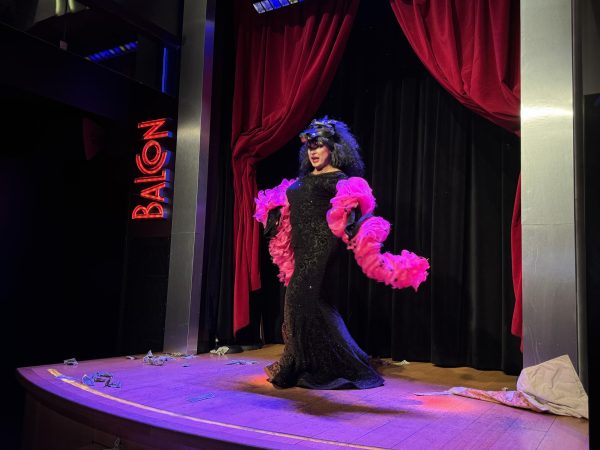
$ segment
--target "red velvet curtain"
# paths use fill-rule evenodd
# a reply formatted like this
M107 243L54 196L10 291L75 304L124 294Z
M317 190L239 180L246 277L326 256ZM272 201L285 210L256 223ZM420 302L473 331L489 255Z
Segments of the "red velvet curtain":
M519 109L520 102L519 2L515 0L390 0L393 11L408 40L418 56L434 77L463 104L497 124L517 134L520 127Z
M236 2L237 45L232 127L234 198L234 333L249 324L249 292L260 288L259 256L259 227L252 217L254 210L254 199L257 193L255 167L257 162L276 151L292 139L312 119L329 88L343 53L358 6L358 0L328 0L308 2L259 15L254 11L250 2Z
M391 6L401 27L415 52L437 81L463 104L493 122L517 134L520 130L520 61L519 0L390 0ZM513 281L516 299L512 329L513 335L522 336L522 318L520 196L520 180L515 200L511 234L511 240L513 268Z

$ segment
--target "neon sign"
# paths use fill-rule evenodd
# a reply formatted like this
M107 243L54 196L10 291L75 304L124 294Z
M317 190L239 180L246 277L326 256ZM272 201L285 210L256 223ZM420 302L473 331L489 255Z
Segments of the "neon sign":
M138 204L133 208L131 216L132 220L149 219L166 219L169 214L168 204L172 201L164 191L170 187L170 171L167 167L170 159L171 152L164 147L164 140L172 138L173 135L171 131L163 129L167 123L167 118L138 123L138 129L147 129L144 133L142 139L144 143L142 150L135 158L137 168L140 175L134 179L134 184L139 185L139 194L141 198L147 200L142 204Z

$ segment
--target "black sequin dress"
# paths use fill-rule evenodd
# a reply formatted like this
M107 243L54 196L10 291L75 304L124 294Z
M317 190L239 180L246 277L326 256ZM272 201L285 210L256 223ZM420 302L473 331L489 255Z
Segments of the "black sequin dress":
M333 235L326 222L326 212L331 207L330 200L336 193L336 182L347 177L342 171L314 175L308 175L301 178L288 188L287 196L290 207L290 221L292 229L291 242L294 252L294 271L288 286L285 299L283 333L285 348L281 359L266 368L271 383L280 387L300 386L313 389L370 388L381 386L384 380L370 365L368 356L361 350L349 333L339 313L330 303L331 294L327 291L333 284L331 276L335 269L340 251L344 251L344 243Z

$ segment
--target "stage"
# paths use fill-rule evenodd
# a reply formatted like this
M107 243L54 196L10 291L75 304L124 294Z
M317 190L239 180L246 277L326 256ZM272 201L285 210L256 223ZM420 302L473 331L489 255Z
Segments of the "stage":
M283 346L275 345L258 350L223 356L204 354L190 359L176 358L159 366L144 364L142 354L131 360L124 357L79 362L76 366L57 364L18 369L18 375L27 392L24 438L24 449L111 449L119 437L121 449L258 448L383 448L406 449L434 448L513 449L583 449L589 447L588 420L537 413L473 399L447 395L418 396L414 394L438 392L453 386L465 386L487 390L514 389L516 378L496 371L480 371L469 368L440 368L428 363L414 363L398 366L384 360L380 369L386 381L383 387L367 390L316 391L297 388L283 390L273 388L267 380L262 368L281 353ZM97 381L92 387L81 382L84 374L91 375L97 372L110 372L112 383L120 383L120 387L109 387Z

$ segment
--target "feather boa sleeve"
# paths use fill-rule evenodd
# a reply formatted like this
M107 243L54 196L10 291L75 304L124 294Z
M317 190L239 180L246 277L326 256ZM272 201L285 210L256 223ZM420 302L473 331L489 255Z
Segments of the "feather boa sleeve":
M295 179L290 180L284 179L279 186L259 192L257 198L255 199L256 207L254 218L265 226L268 218L269 211L277 207L281 207L281 212L277 229L277 233L269 242L269 252L274 263L278 266L279 270L278 278L287 287L294 270L294 259L293 250L291 246L291 230L289 204L287 200L286 191L288 187L296 181Z
M390 231L390 223L381 217L373 216L364 220L355 236L350 241L344 231L349 215L353 208L360 207L362 216L372 213L376 204L370 187L364 179L357 177L352 177L345 180L340 180L337 184L337 194L331 201L332 206L327 214L327 220L329 227L334 234L342 239L354 253L357 262L363 271L368 277L399 289L411 286L416 291L418 287L428 276L429 263L426 258L417 255L404 249L399 256L387 252L381 254L381 249Z

